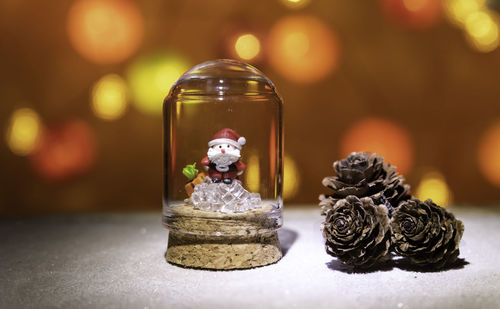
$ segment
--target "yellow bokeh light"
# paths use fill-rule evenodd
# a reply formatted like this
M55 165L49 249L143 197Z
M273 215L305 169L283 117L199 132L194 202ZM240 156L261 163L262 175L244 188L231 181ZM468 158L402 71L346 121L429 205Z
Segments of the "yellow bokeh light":
M12 152L18 155L25 156L31 154L36 148L41 134L42 128L40 117L33 109L27 108L22 108L17 110L12 114L6 136L7 144Z
M259 159L257 155L251 155L247 163L245 172L246 184L249 190L253 192L259 192L260 184L260 170Z
M446 15L451 22L459 26L463 26L466 20L469 15L483 9L485 6L485 0L444 0L443 5Z
M92 89L91 102L91 106L94 113L97 117L107 120L114 120L120 118L126 110L128 97L128 89L125 80L116 74L109 74L104 76L96 82Z
M235 46L235 50L237 54L240 58L245 60L249 60L253 59L259 55L260 51L260 41L255 35L251 34L243 34L236 39Z
M171 87L184 72L188 70L190 66L184 59L177 56L161 53L157 53L140 58L132 64L127 73L127 78L129 82L132 98L132 102L139 111L149 114L157 115L161 114L163 101Z
M487 180L488 179L494 186L500 187L500 121L497 122L487 129L480 139L479 144L477 156L479 166L480 170Z
M448 185L443 175L436 171L431 171L426 173L425 173L420 182L415 193L416 197L421 200L432 199L436 204L444 207L449 206L452 200L452 194Z
M128 0L79 0L74 2L70 9L68 14L67 29L70 41L72 45L78 53L88 60L99 64L116 63L122 61L132 55L138 48L142 39L143 33L143 18L139 10L134 3Z
M271 29L267 41L267 56L272 67L286 78L294 82L301 83L314 83L324 78L334 71L337 67L339 62L340 50L337 38L335 34L328 25L316 18L311 16L291 16L280 19Z
M298 192L300 184L300 178L298 169L297 165L293 159L285 154L283 166L283 179L284 177L283 184L283 199L289 199L294 197Z
M479 11L470 14L466 19L465 24L465 28L467 36L468 41L472 47L476 49L481 52L489 52L497 48L499 44L499 34L498 25L491 15L483 11Z
M281 0L282 3L287 7L291 9L298 9L302 8L306 6L310 3L310 0Z
M285 156L283 165L284 169L283 191L282 194L284 199L293 198L298 192L299 185L300 185L298 168L294 160L288 156ZM248 160L246 165L245 176L246 185L250 191L255 192L259 192L260 186L260 166L259 157L256 155L251 155Z

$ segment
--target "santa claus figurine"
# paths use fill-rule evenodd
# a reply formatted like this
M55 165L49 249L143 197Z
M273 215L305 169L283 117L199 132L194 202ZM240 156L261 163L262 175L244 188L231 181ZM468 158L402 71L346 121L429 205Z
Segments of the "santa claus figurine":
M242 174L245 168L245 164L239 160L241 147L246 143L246 139L233 130L228 128L224 128L216 133L208 144L209 148L206 156L201 160L201 164L208 167L208 174L214 183L224 182L226 184L231 184L233 180L238 178L238 176Z

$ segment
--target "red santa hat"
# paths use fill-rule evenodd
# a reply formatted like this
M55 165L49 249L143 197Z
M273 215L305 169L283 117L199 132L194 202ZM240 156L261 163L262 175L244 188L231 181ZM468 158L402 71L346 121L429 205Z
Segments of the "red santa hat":
M240 136L237 132L233 130L228 128L224 128L216 133L213 137L211 141L209 141L208 146L211 147L215 145L222 144L229 144L241 150L242 146L246 143L246 141L245 137Z

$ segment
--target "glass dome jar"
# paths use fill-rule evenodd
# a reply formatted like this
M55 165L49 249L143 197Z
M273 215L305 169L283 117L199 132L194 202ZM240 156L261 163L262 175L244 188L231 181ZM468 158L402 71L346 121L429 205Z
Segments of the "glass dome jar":
M254 67L234 60L216 60L199 64L184 74L173 86L164 102L164 174L163 223L170 231L166 257L169 262L190 267L221 269L246 268L274 263L282 257L276 230L282 226L282 102L272 82Z

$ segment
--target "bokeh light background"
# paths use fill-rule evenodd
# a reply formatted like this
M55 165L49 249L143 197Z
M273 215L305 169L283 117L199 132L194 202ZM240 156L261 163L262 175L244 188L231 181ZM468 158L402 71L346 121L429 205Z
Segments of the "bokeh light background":
M287 204L316 204L318 195L326 191L321 185L322 177L333 174L332 162L353 151L369 151L381 154L400 169L419 198L431 197L443 205L498 205L500 201L500 77L499 22L500 0L402 0L332 1L310 0L234 1L86 0L48 1L6 0L0 2L0 120L3 139L0 144L0 214L34 214L56 212L148 210L160 208L162 181L162 130L161 103L174 81L193 65L215 58L234 58L253 64L273 80L285 102L285 200ZM257 168L249 168L245 176L250 183L259 177ZM256 166L258 157L246 156L249 167Z

